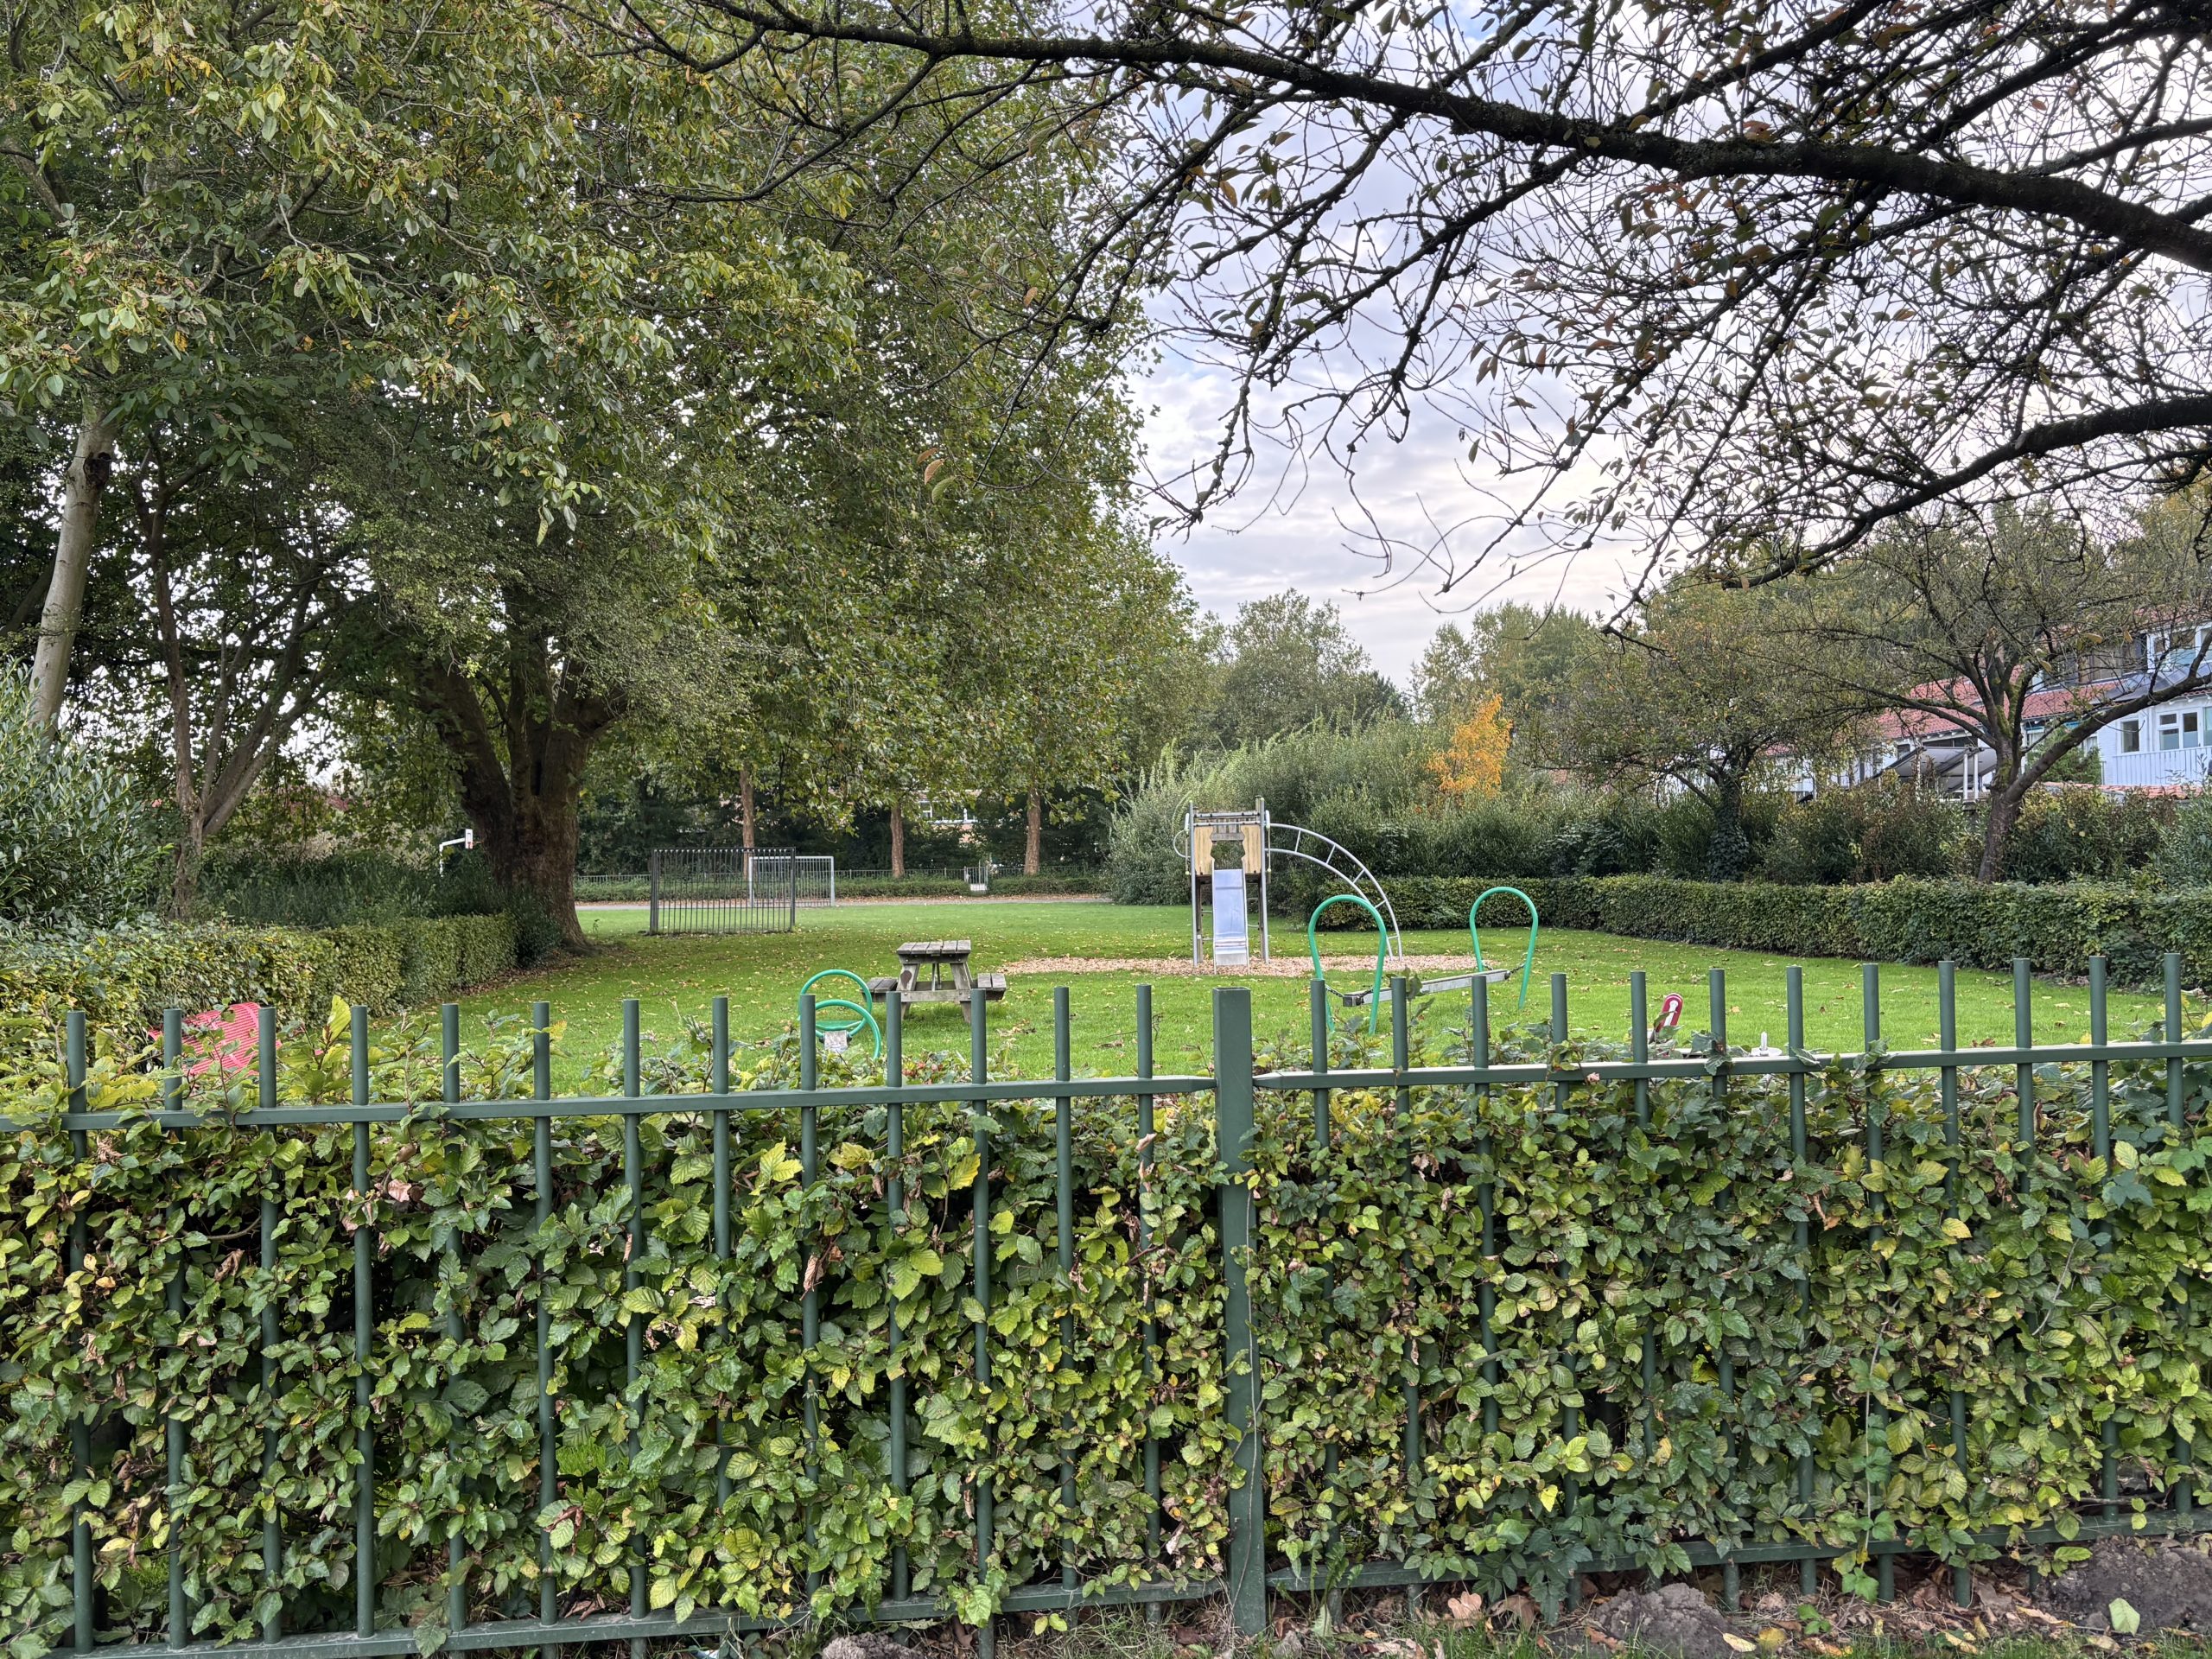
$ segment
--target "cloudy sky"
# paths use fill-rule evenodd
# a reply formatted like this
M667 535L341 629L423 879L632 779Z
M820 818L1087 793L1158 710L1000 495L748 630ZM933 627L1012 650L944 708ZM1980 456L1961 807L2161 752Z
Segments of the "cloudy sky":
M1451 419L1434 415L1417 420L1403 442L1363 447L1350 480L1334 459L1274 453L1237 495L1192 531L1165 531L1158 544L1181 564L1198 603L1226 619L1244 601L1288 588L1336 603L1378 669L1403 685L1415 658L1438 626L1478 607L1514 598L1540 604L1553 600L1595 612L1622 586L1623 553L1586 552L1569 563L1555 558L1494 559L1447 594L1433 571L1385 573L1375 552L1373 525L1396 537L1428 545L1442 527L1462 526L1451 540L1468 550L1483 539L1482 518L1497 511L1492 482L1465 465L1465 442ZM1232 386L1229 377L1171 353L1135 389L1147 416L1147 447L1154 477L1168 480L1210 455ZM1536 553L1533 537L1521 544Z

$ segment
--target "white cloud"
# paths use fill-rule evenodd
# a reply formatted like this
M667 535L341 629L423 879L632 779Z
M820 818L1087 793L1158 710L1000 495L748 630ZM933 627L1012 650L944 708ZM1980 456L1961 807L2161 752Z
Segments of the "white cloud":
M1287 588L1335 602L1380 671L1402 684L1435 627L1469 611L1513 598L1539 604L1554 600L1589 611L1605 610L1620 590L1630 550L1601 547L1568 558L1552 554L1540 532L1520 531L1446 593L1440 571L1412 568L1402 550L1392 569L1378 557L1377 531L1402 546L1431 546L1442 537L1464 559L1487 540L1527 482L1467 461L1466 440L1452 420L1431 410L1419 412L1402 442L1371 439L1346 466L1332 454L1275 449L1263 454L1239 493L1192 530L1166 529L1159 544L1182 565L1198 603L1226 618L1242 603ZM1173 354L1171 349L1135 390L1148 414L1144 436L1153 475L1179 499L1173 482L1211 460L1234 388L1230 374Z

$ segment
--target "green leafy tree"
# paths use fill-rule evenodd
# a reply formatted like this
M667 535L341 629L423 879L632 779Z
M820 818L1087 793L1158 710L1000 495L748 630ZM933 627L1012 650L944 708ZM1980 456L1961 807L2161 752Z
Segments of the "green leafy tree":
M1986 882L2003 874L2006 846L2031 791L2081 764L2094 735L2115 721L2212 688L2212 635L2197 636L2212 591L2212 543L2207 543L2204 502L2201 493L2175 498L2145 514L2132 532L2106 542L2057 512L1999 510L1986 518L1953 517L1938 524L1901 528L1879 538L1835 575L1814 585L1817 609L1777 640L1751 643L1753 659L1772 668L1791 659L1821 672L1836 700L1906 715L1928 729L1964 732L1991 756L1976 874ZM2148 673L2140 642L2157 632L2183 643ZM2059 693L2059 706L2030 716L2031 699L2042 693Z
M1544 755L1560 709L1583 675L1593 668L1604 652L1598 626L1580 613L1558 606L1539 609L1510 601L1474 614L1465 626L1448 623L1440 628L1414 666L1413 702L1421 718L1434 726L1455 723L1487 695L1499 697L1501 715L1514 732L1514 752L1525 760Z
M1706 873L1713 880L1733 880L1744 874L1750 848L1744 825L1745 795L1761 769L1775 763L1801 764L1842 738L1853 718L1825 678L1746 647L1750 640L1780 626L1799 595L1772 589L1729 589L1688 579L1677 581L1649 604L1634 628L1607 639L1605 654L1563 707L1554 740L1560 759L1600 781L1673 785L1697 798L1713 815Z
M1243 605L1226 632L1224 660L1206 734L1224 747L1254 743L1313 724L1346 729L1404 714L1404 700L1391 683L1375 671L1364 650L1351 636L1336 606L1288 590Z
M447 448L548 522L575 506L585 487L564 452L568 421L606 408L594 393L666 353L672 324L632 290L652 238L611 232L632 219L637 199L617 202L612 115L649 127L689 94L585 52L536 10L505 0L440 0L428 8L181 0L153 7L30 5L16 16L0 79L0 198L10 229L0 243L0 397L43 447L55 529L35 652L35 708L50 724L61 707L86 586L101 547L117 467L161 431L198 448L173 458L228 475L254 474L283 454L285 415L308 403L392 397L429 420Z

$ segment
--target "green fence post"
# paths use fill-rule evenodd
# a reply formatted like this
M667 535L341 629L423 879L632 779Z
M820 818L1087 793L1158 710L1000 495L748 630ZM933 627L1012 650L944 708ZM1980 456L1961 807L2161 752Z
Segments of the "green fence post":
M1141 1093L1136 1100L1139 1151L1138 1241L1141 1251L1150 1251L1152 1239L1151 1214L1154 1198L1151 1189L1155 1123L1154 1096ZM1162 1553L1160 1444L1150 1428L1149 1411L1144 1448L1144 1476L1147 1503L1147 1579L1157 1573ZM1142 1081L1154 1074L1154 1019L1151 985L1142 983L1135 988L1135 1077ZM1153 1310L1153 1287L1147 1274L1144 1289L1146 1313L1144 1332L1147 1405L1151 1404L1159 1377L1160 1332ZM1146 1603L1147 1624L1156 1626L1162 1621L1161 1605L1157 1600Z
M988 1412L992 1378L988 1318L991 1306L990 1103L980 1098L971 1102L971 1129L976 1165L972 1192L971 1293L980 1315L974 1326L974 1372L979 1406ZM993 1480L988 1460L973 1482L976 1566L978 1581L987 1580L994 1543ZM980 1084L988 1080L988 999L978 991L969 998L971 1080ZM995 1618L988 1616L976 1631L976 1659L995 1659Z
M553 1192L551 1118L541 1114L533 1122L532 1142L534 1204L537 1255L534 1263L536 1332L535 1349L537 1383L536 1422L538 1441L538 1509L541 1515L558 1499L557 1424L554 1397L555 1366L550 1332L551 1312L543 1250L552 1213ZM531 1005L532 1098L540 1103L551 1102L550 1004L540 1000ZM558 1615L558 1604L550 1532L541 1522L537 1524L540 1577L537 1597L540 1620L550 1624ZM550 1659L560 1659L560 1648L548 1648Z
M86 1506L80 1497L72 1507L72 1571L75 1648L80 1652L91 1652L96 1642L94 1558ZM68 1110L81 1113L86 1109L87 1043L86 1017L80 1010L70 1010L65 1020L65 1064L69 1092ZM74 1409L71 1427L73 1472L78 1482L88 1480L91 1471L91 1440L88 1401L80 1398ZM88 1250L86 1226L81 1212L72 1219L70 1230L70 1271L82 1275ZM79 1173L88 1169L88 1137L80 1130L71 1133L73 1154Z
M890 1300L887 1286L887 1323L886 1338L889 1370L887 1445L888 1476L892 1491L903 1499L908 1490L907 1389L895 1300ZM906 1195L902 1166L905 1154L903 1103L894 1098L887 1105L886 1160L889 1175L887 1185L887 1236L894 1241L905 1224ZM895 990L886 996L882 1064L886 1084L894 1088L904 1086L902 1003ZM911 1592L911 1573L906 1546L902 1542L893 1547L891 1562L891 1591L893 1600L905 1600Z
M1883 1115L1878 1067L1870 1058L1866 1073L1866 1151L1870 1168L1884 1164ZM1878 963L1862 963L1862 1047L1871 1056L1881 1040L1879 971ZM1869 1381L1874 1394L1868 1414L1871 1442L1882 1447L1883 1469L1888 1469L1885 1433L1889 1418L1886 1407L1880 1402L1884 1379L1871 1374ZM1895 1600L1895 1555L1885 1551L1876 1561L1877 1599L1885 1604ZM1878 1246L1885 1235L1880 1220L1886 1210L1879 1190L1872 1194L1869 1208L1874 1219L1868 1230L1869 1244Z
M170 1529L167 1551L169 1645L181 1648L189 1642L189 1608L185 1585L181 1503L186 1484L187 1425L175 1414L173 1401L165 1409L166 1496ZM162 1015L162 1109L182 1109L182 1010L169 1007ZM181 1255L167 1287L167 1306L174 1325L172 1344L181 1352L186 1345L182 1329L185 1308L186 1272ZM180 1226L189 1224L187 1201L180 1196Z
M283 1570L282 1526L274 1491L280 1462L280 1408L277 1403L277 1365L276 1352L279 1339L277 1299L272 1289L266 1296L260 1320L262 1390L267 1418L264 1440L264 1573L270 1592L281 1594ZM264 1003L258 1011L257 1034L257 1105L265 1112L277 1106L276 1010ZM282 1221L282 1201L264 1186L260 1203L260 1261L264 1281L273 1287L280 1262L276 1236ZM264 1640L275 1642L283 1633L281 1605L264 1624Z
M365 1638L374 1634L377 1585L374 1499L375 1463L372 1374L375 1332L374 1267L377 1253L377 1230L372 1220L372 1140L369 1124L362 1120L353 1126L353 1189L362 1211L353 1236L354 1351L356 1364L354 1403L358 1414L354 1558L356 1636ZM365 1108L372 1099L368 1015L365 1007L355 1006L350 1011L348 1042L350 1096L353 1106Z
M1223 987L1213 991L1217 1152L1225 1176L1218 1192L1220 1236L1226 1287L1225 1327L1227 1420L1236 1438L1234 1459L1241 1479L1229 1498L1230 1532L1226 1549L1228 1592L1234 1629L1240 1637L1256 1637L1267 1630L1263 1467L1259 1424L1259 1377L1247 1279L1252 1228L1252 1192L1246 1176L1255 1121L1254 1074L1250 995L1247 988Z
M2183 1034L2182 959L2178 952L2165 952L2163 960L2164 1010L2162 1036L2169 1043L2180 1041ZM2194 1448L2178 1427L2174 1432L2174 1478L2171 1500L2178 1515L2189 1516L2193 1504L2190 1472ZM2185 1126L2183 1062L2177 1054L2166 1061L2165 1078L2169 1124L2177 1142ZM2185 1282L2179 1290L2183 1302L2185 1327L2191 1323L2190 1291Z

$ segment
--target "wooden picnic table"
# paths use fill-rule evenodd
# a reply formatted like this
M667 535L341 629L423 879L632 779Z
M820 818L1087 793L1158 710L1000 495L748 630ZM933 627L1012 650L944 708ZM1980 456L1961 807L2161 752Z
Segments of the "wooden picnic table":
M895 947L900 965L898 975L869 981L872 999L883 999L895 994L902 1006L936 1003L968 1004L979 991L988 1002L1002 999L1007 992L1003 974L975 975L971 969L972 942L967 938L908 942Z

